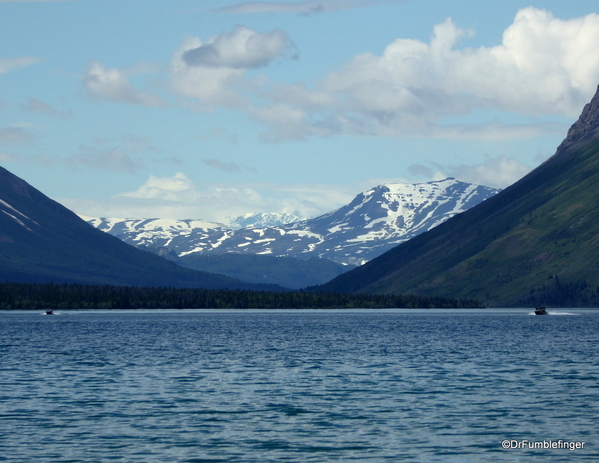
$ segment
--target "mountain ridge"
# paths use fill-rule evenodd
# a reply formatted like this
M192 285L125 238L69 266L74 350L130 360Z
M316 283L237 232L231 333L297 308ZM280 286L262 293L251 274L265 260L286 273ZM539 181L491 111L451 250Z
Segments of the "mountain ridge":
M67 283L130 285L217 288L258 289L257 285L251 285L226 277L179 267L174 263L152 254L135 248L91 226L71 211L45 195L4 168L0 167L0 246L0 280L8 282L45 283ZM274 286L260 286L265 289Z
M89 223L136 246L171 249L180 257L194 254L205 254L238 253L292 257L303 260L312 257L325 258L344 265L362 264L399 243L435 226L462 211L496 194L500 190L447 178L443 180L414 184L392 184L380 185L357 195L350 203L338 209L314 218L267 228L250 227L233 230L220 224L208 224L197 220L200 225L194 227L192 220L161 223L160 219L88 219Z
M571 128L553 156L520 180L488 200L376 258L363 266L338 277L316 290L325 291L391 293L410 293L433 296L472 297L493 306L511 306L525 304L572 304L589 305L599 301L594 289L599 283L595 261L599 263L599 250L594 235L599 228L599 212L594 211L599 198L599 168L599 86L598 91Z

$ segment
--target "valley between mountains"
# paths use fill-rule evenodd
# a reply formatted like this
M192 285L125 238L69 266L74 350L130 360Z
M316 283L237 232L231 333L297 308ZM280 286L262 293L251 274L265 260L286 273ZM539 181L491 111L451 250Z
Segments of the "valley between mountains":
M361 265L394 247L434 227L495 195L500 190L447 178L443 180L416 184L392 184L380 185L357 195L350 203L334 211L315 218L300 220L294 215L252 213L232 220L229 226L197 220L171 220L156 218L83 218L95 227L139 248L151 251L189 268L222 274L253 283L270 283L292 288L298 288L321 284L354 267Z

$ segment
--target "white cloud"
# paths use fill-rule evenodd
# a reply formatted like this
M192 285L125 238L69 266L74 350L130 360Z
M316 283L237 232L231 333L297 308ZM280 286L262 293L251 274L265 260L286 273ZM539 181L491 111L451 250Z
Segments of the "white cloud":
M133 192L123 193L117 196L134 198L153 199L176 200L183 194L187 194L194 190L194 186L190 179L183 173L178 173L172 177L156 177L152 175L139 189Z
M505 112L535 116L553 114L575 117L594 92L599 76L599 15L591 14L584 17L567 20L556 19L549 12L529 7L519 11L513 23L504 33L502 44L492 47L455 49L459 40L472 34L459 28L449 19L435 27L429 43L408 39L398 39L386 47L381 57L368 53L357 56L337 72L331 74L323 82L323 88L340 99L339 114L355 114L376 133L406 135L414 132L429 136L444 132L451 136L452 126L437 126L443 118L468 113L480 107ZM460 136L458 127L455 136Z
M237 87L243 85L244 69L197 66L190 66L183 57L187 51L199 48L203 43L197 38L190 37L185 39L181 46L174 56L171 62L171 86L174 91L184 96L195 98L199 101L201 109L209 110L215 106L234 107L247 107L246 98L241 95Z
M502 42L496 46L471 48L459 46L475 33L461 29L449 18L434 27L430 41L399 38L389 44L381 55L370 53L360 54L310 88L303 83L273 84L264 76L248 72L263 68L280 59L295 58L297 51L290 36L278 29L263 34L241 25L203 41L195 37L186 38L173 56L170 65L170 90L186 98L183 103L206 112L221 107L242 110L268 129L261 136L262 141L275 142L345 134L371 136L501 140L527 138L563 132L563 125L543 122L543 116L575 118L593 94L599 79L599 15L593 13L583 17L563 20L544 10L528 7L518 11L513 22L504 32ZM98 98L147 106L160 106L166 104L159 98L140 91L129 82L129 76L149 70L105 68L101 63L91 63L84 81L91 95ZM245 12L273 10L304 12L316 8L321 2L303 1L299 2L250 2L228 7L227 11ZM323 8L336 9L362 6L362 2L341 0L337 2L322 2ZM518 123L513 123L514 115L518 116Z
M60 199L61 203L78 213L93 217L164 218L189 219L200 219L214 222L227 223L229 217L235 217L251 212L282 212L303 216L315 216L331 211L350 201L355 194L344 187L320 185L239 184L211 184L198 187L182 172L170 177L162 177L150 176L147 181L136 190L119 194L107 201Z
M294 140L305 140L307 135L311 135L313 131L311 126L306 120L307 113L295 107L281 104L266 105L262 108L253 108L249 111L253 118L263 123L272 129L269 134L262 134L263 141L276 142L287 139Z
M269 141L344 134L378 136L447 138L452 139L515 139L560 133L564 128L556 124L540 123L536 118L547 115L574 118L593 94L599 79L599 15L594 14L562 21L546 11L530 7L519 10L512 24L505 30L501 44L492 47L458 48L459 42L472 36L473 32L460 29L450 18L435 26L429 42L399 38L388 45L380 56L370 53L359 54L337 71L331 73L312 89L303 84L277 85L267 90L264 85L252 87L240 68L203 66L200 74L187 63L182 67L196 79L185 78L182 93L209 104L234 106L248 111L251 116L270 128L262 139ZM457 123L460 119L478 112L488 114L475 122ZM242 92L252 92L262 103L243 98ZM267 7L261 4L243 4L246 9ZM519 124L510 123L514 114L521 115ZM199 40L194 48L202 48Z
M25 57L2 59L0 59L0 74L6 73L14 69L31 65L36 63L40 61L40 59L35 57L27 56L23 56Z
M254 69L266 66L272 61L282 56L284 52L295 48L289 36L278 28L268 33L260 33L243 26L237 25L231 33L223 33L212 38L208 42L187 50L183 53L182 58L189 66L216 67L221 67L239 69Z
M198 38L190 37L185 40L173 57L171 64L172 88L178 93L188 97L197 98L204 109L210 109L215 106L250 108L249 102L243 93L251 86L246 77L246 71L263 67L279 58L296 57L297 53L291 39L282 31L277 29L267 33L260 33L243 26L236 26L232 33L223 33L213 37L204 43Z
M159 107L166 106L165 102L157 96L145 94L141 92L131 85L128 80L129 74L133 74L141 72L148 72L142 66L128 71L121 70L114 68L106 68L100 63L92 61L85 75L84 80L85 85L88 90L90 95L94 98L151 107Z

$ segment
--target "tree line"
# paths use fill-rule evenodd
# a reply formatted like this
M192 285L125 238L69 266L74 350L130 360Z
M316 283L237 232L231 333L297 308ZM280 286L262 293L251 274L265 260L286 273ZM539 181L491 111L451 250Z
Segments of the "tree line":
M557 275L549 275L548 282L537 288L532 288L528 294L520 298L519 304L523 306L537 306L544 305L552 307L599 307L599 287L593 286L583 279L575 281L566 281L562 282Z
M216 290L184 288L118 286L100 286L76 284L43 284L5 283L0 285L0 310L130 309L145 309L230 308L248 309L253 308L278 309L341 308L472 308L481 307L480 302L473 300L462 300L439 297L425 297L410 295L323 293L299 291L276 292L220 289Z

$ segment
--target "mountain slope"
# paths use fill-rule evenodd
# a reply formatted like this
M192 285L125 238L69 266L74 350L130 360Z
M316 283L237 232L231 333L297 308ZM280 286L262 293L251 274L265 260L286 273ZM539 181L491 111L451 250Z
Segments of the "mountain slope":
M247 228L251 227L254 228L266 228L300 221L305 219L296 215L283 213L263 213L253 212L229 220L229 227L234 229Z
M599 301L596 289L599 285L599 210L596 206L599 202L599 87L598 92L569 131L567 137L552 157L515 184L479 205L449 220L440 226L397 247L361 267L340 276L318 289L324 291L390 293L412 293L430 296L472 297L493 306L509 306L529 304L566 305L596 305Z
M231 253L254 254L305 259L312 257L324 258L346 265L360 264L377 256L398 244L434 227L438 224L496 194L498 190L451 179L419 184L395 184L381 185L358 195L350 204L316 218L272 227L254 227L232 230L221 225L197 221L168 221L157 219L87 219L89 223L133 245L156 248L165 247L177 253L180 257L193 254L216 254Z
M263 255L229 253L223 254L203 254L193 253L173 260L181 266L198 270L225 275L245 282L259 284L273 284L292 289L299 289L324 283L349 270L349 268L326 259L322 259L314 257L304 260L300 260L289 257L279 257Z
M97 284L222 288L242 288L254 287L229 278L186 269L150 253L142 251L92 227L72 212L43 194L5 169L0 167L0 281L21 282L72 282Z

